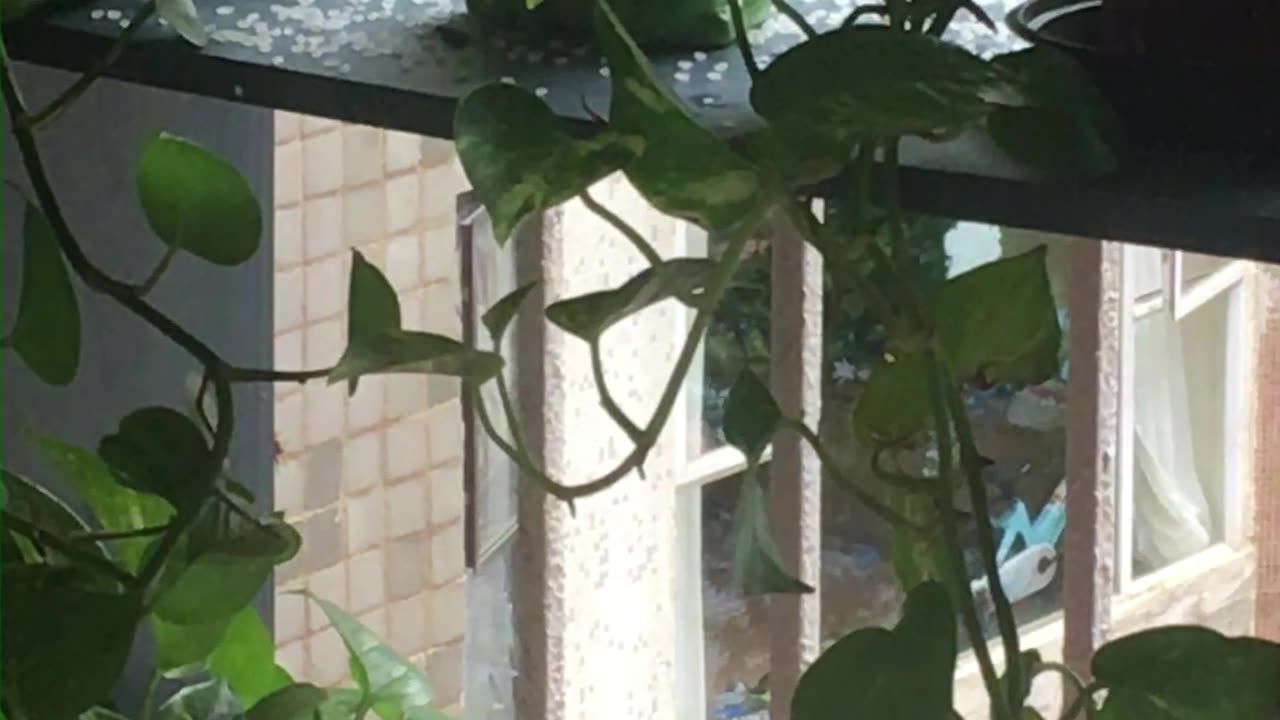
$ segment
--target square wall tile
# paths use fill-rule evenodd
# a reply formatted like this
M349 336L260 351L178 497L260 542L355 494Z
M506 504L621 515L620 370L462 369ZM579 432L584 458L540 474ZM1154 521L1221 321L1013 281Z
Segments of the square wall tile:
M347 569L345 564L341 563L336 565L316 571L307 578L307 590L317 597L332 603L341 608L346 608L349 604L346 592L347 588ZM312 632L317 632L328 628L331 624L326 614L317 607L315 612L309 612L308 629Z
M420 533L427 529L429 513L427 480L424 476L389 485L386 490L388 502L387 531L389 536L396 537Z
M342 194L342 230L346 243L354 247L362 247L379 242L385 237L385 214L386 210L385 189L381 182L345 189Z
M456 146L452 141L428 137L423 137L420 150L422 156L421 162L424 167L432 167L446 164L456 158Z
M276 147L274 151L275 166L273 171L274 187L273 200L277 208L299 203L302 199L302 146L300 142L290 142Z
M382 149L383 131L372 127L360 125L347 125L343 127L344 182L348 187L372 182L382 177L382 169L383 153Z
M342 442L338 440L330 440L312 449L307 453L305 462L306 478L304 494L305 505L308 510L319 509L336 503L341 496L342 484Z
M385 272L389 281L396 290L402 291L412 289L421 285L421 242L417 234L412 232L394 237L388 242L386 251Z
M291 518L303 511L305 506L305 475L300 459L289 459L276 465L274 475L274 500L275 510L285 513L286 518Z
M305 136L317 134L336 129L340 127L340 123L335 120L316 116L302 115L302 131Z
M395 650L405 656L413 655L427 648L427 631L425 599L422 595L410 599L391 603L388 607L388 641Z
M457 197L465 186L465 180L454 166L453 162L431 168L427 168L421 171L422 216L432 225L445 224L452 225L456 212Z
M290 270L274 273L273 302L274 309L273 326L275 332L292 329L300 326L304 318L305 292L304 285L304 275L301 267Z
M276 400L275 407L274 427L276 440L285 454L294 454L300 452L305 446L305 409L303 393L296 393Z
M343 185L343 162L342 133L335 131L305 137L303 141L304 191L306 197L310 197L335 192Z
M275 594L273 607L274 639L277 644L289 642L303 637L307 630L307 606L309 601L303 596L287 592Z
M387 401L387 411L389 417L397 418L424 412L428 406L428 376L404 374L387 376L387 383L388 392Z
M355 394L348 398L348 426L355 431L371 428L380 423L384 418L385 403L384 399L385 387L385 376L367 376L360 379Z
M386 600L385 586L386 578L385 552L379 548L352 557L349 562L348 591L350 611L358 613L383 605Z
M422 594L427 587L429 557L427 547L427 538L422 534L397 539L390 542L386 550L386 583L389 600L402 600Z
M465 500L463 486L462 463L457 463L433 467L429 473L431 521L433 525L442 525L462 520L465 510Z
M280 645L276 648L275 661L296 679L301 680L306 677L306 644L301 640Z
M346 498L347 550L352 553L363 551L380 545L387 532L387 512L384 493L380 486L365 494Z
M295 524L302 537L307 569L313 573L340 563L344 556L343 527L339 521L338 510L334 508L317 513Z
M452 225L441 225L424 230L423 276L430 284L443 280L457 284L461 279L460 262L461 261L457 238L457 229Z
M428 413L428 433L431 445L430 454L432 465L448 464L463 457L463 426L460 400L453 400L430 409Z
M287 367L314 369L327 367L335 364L345 350L346 338L346 323L344 318L339 317L320 321L307 326L305 332L305 360L294 366ZM323 379L310 381L316 383L324 383Z
M427 287L422 300L422 310L423 326L425 330L457 339L462 335L460 287L452 282L436 281Z
M385 137L385 169L390 175L417 167L422 157L422 141L420 136L409 133L397 131L387 131Z
M307 260L315 260L340 253L345 247L343 217L343 200L335 194L330 196L310 198L303 205L303 234L304 255Z
M463 646L460 643L433 650L426 655L425 671L435 691L436 702L441 705L451 704L461 698L462 690L463 662Z
M427 427L425 417L410 417L398 421L387 429L385 465L389 479L401 478L414 476L425 470L428 464Z
M330 385L323 383L309 383L304 388L302 396L305 400L305 437L307 445L314 446L339 437L343 434L343 423L345 412L345 397L347 389L345 383Z
M434 590L430 593L428 625L431 631L431 646L439 646L461 640L466 628L466 587L464 581L459 580Z
M273 238L274 264L277 269L289 268L301 263L304 258L302 209L297 204L285 208L277 209L274 214Z
M349 438L343 445L343 461L342 472L347 493L358 493L380 484L383 476L382 467L382 434L375 431Z
M349 281L348 272L349 258L344 254L337 254L305 265L306 285L305 314L309 321L342 315L346 307Z
M330 630L312 636L307 641L308 659L306 679L315 684L323 686L336 686L346 678L349 671L346 648L337 632Z
M436 531L431 537L430 543L431 553L431 584L437 588L462 577L465 559L464 555L463 524L459 522Z
M301 136L301 118L297 114L283 111L279 111L274 114L274 135L276 144L282 144L296 139Z
M304 333L301 329L278 333L273 340L273 367L286 370L301 369L304 365ZM276 387L291 387L293 384L280 384Z
M389 631L388 613L386 607L382 607L358 616L359 621L363 624L380 639L384 639L388 637Z
M388 180L386 184L386 229L391 232L402 232L415 226L420 216L418 178L416 174L408 174Z

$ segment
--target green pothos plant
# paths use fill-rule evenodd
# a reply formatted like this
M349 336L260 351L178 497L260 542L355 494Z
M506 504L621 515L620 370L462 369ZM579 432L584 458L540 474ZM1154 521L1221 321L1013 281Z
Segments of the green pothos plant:
M383 274L356 253L351 260L348 348L333 368L281 369L238 367L147 298L178 252L226 267L247 262L262 242L261 207L236 169L188 140L163 134L150 141L138 161L135 190L163 257L147 278L117 278L98 267L82 249L91 229L69 225L42 162L37 134L104 72L115 52L46 107L28 108L5 57L0 78L9 121L30 186L23 231L24 267L16 322L2 340L41 380L67 385L77 375L81 334L75 284L118 305L187 352L203 378L192 408L144 407L130 412L91 449L32 434L75 497L68 503L37 482L7 471L3 475L3 649L0 704L9 720L115 720L125 716L109 700L141 635L151 637L150 681L135 714L139 720L437 718L427 678L337 607L316 598L347 645L355 688L327 689L293 681L274 661L272 642L251 604L276 565L298 552L299 536L280 516L256 511L252 494L228 473L235 384L324 381L351 385L376 372L459 376L487 432L531 482L568 504L640 473L675 404L679 389L762 221L779 215L797 231L779 242L807 242L848 274L834 279L876 318L886 346L850 419L855 434L875 448L872 473L891 488L891 503L850 481L814 429L783 413L749 362L740 371L725 404L724 435L749 461L735 524L735 578L746 594L810 592L781 563L768 527L760 456L777 433L795 433L812 446L837 484L893 524L906 600L896 627L856 630L827 649L799 682L792 709L796 720L851 718L951 720L958 623L970 637L997 720L1039 718L1025 702L1034 676L1059 673L1073 691L1064 718L1273 720L1280 677L1280 646L1191 626L1151 630L1109 644L1096 653L1087 682L1023 649L997 570L980 453L959 391L972 376L1009 384L1040 382L1055 371L1061 334L1039 250L938 283L911 250L898 192L899 145L907 136L934 142L962 132L985 132L1016 158L1077 173L1109 166L1105 110L1068 61L1038 49L984 60L940 39L951 17L978 7L953 0L897 0L856 8L842 28L810 37L762 69L754 62L737 3L730 3L761 128L728 141L702 128L657 77L605 0L595 7L596 36L612 71L611 112L588 137L570 135L535 95L509 85L482 86L460 102L454 134L467 175L503 242L524 218L578 198L630 241L649 267L617 288L552 303L545 318L589 347L601 406L633 444L615 468L596 478L552 478L529 449L497 353L403 326L396 296ZM664 299L686 304L697 313L667 384L648 418L629 417L607 388L600 344L605 329ZM645 238L587 193L592 184L620 170L656 209L711 230L725 242L714 257L663 258ZM953 496L968 493L1008 666L1001 673L987 648L964 566ZM194 43L205 41L189 2L144 3L131 28L159 13ZM495 349L533 288L528 284L494 304L482 317ZM817 218L805 202L807 189L821 180L838 189L841 214ZM925 444L937 450L935 472L912 476L895 460ZM500 407L486 408L479 389L496 382ZM504 414L511 435L497 433L492 413Z

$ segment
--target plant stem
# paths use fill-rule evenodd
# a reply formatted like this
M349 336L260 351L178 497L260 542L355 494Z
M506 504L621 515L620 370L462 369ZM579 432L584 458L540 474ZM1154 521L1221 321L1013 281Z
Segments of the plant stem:
M1074 720L1092 701L1093 694L1102 687L1095 682L1092 682L1081 688L1070 706L1062 713L1061 720ZM1075 677L1073 672L1070 677ZM1078 677L1075 681L1079 682Z
M812 447L818 456L823 468L836 480L839 485L884 520L893 526L920 533L926 530L909 520L845 476L835 459L826 448L819 435L797 418L784 418L780 426L790 429L797 433Z
M80 77L42 110L33 115L24 114L14 118L15 126L27 129L36 129L58 117L62 112L84 94L97 80L103 76L118 59L126 46L156 11L155 0L147 0L131 17L127 26L122 31L106 54L100 58L93 68Z
M224 361L215 351L176 322L144 300L133 287L108 275L92 263L82 249L64 216L49 179L31 128L25 121L28 117L19 89L14 80L6 51L0 45L0 87L23 164L39 204L47 219L61 251L76 274L89 289L107 296L154 328L187 352L203 365L214 387L218 421L206 467L199 474L207 493L211 493L229 450L234 424L233 399ZM173 548L203 506L204 501L178 513L136 578L145 591L158 575ZM137 14L144 20L154 9L154 3L148 2ZM113 56L101 63L109 66Z
M703 302L688 333L663 393L632 451L613 469L601 476L579 485L565 485L549 477L527 454L516 449L497 432L484 404L483 397L474 386L469 386L475 410L485 432L506 455L553 496L572 504L574 500L607 489L643 463L671 413L702 340L714 316L714 310L732 280L752 231L764 213L745 220L733 231L702 298ZM504 408L508 427L516 427L518 420L509 409Z
M734 29L736 45L749 75L753 81L759 76L760 70L752 49L741 6L741 0L728 0L730 14Z
M26 537L38 545L47 547L81 564L130 588L139 584L139 579L122 569L106 558L92 551L82 548L50 531L40 527L29 521L6 510L2 513L5 527Z
M959 388L951 385L944 394L951 413L960 450L961 462L977 527L979 546L996 614L1004 649L1009 704L1014 712L1020 709L1021 668L1018 629L1008 597L1003 586L996 557L996 546L985 484L982 477L983 465L976 448L975 438ZM955 377L945 356L935 350L939 380Z
M805 18L803 14L785 0L772 0L772 3L777 10L797 25L807 38L815 38L819 33Z
M151 720L155 701L155 696L161 676L157 668L153 668L149 675L147 682L144 688L140 712L139 720Z
M632 226L611 210L597 201L588 191L584 190L579 195L582 202L589 210L621 233L645 259L650 266L659 266L662 262L662 258L652 246Z
M1081 696L1086 695L1086 689L1084 684L1076 674L1068 667L1065 664L1056 662L1040 662L1032 674L1032 676L1027 680L1028 686L1038 674L1045 672L1052 672L1057 674L1062 677L1066 684L1071 685L1077 699ZM1069 716L1064 715L1064 720Z
M1002 694L999 677L990 654L965 569L964 559L961 552L958 525L952 499L952 435L945 395L944 375L937 371L937 362L930 356L929 393L936 426L935 432L939 459L939 476L942 481L935 502L946 536L943 544L946 548L954 592L961 600L961 615L976 659L998 720L1016 720Z
M282 370L234 367L228 367L225 372L229 382L236 383L267 382L291 382L304 383L311 380L326 378L332 371L333 367L308 370L287 371Z
M620 427L633 442L639 442L643 435L641 430L617 403L609 389L604 371L599 338L595 338L590 344L590 350L593 378L597 388L601 405L606 412Z
M177 246L168 246L167 250L150 273L139 286L137 286L136 291L139 296L145 296L149 294L167 270L171 263L177 252Z

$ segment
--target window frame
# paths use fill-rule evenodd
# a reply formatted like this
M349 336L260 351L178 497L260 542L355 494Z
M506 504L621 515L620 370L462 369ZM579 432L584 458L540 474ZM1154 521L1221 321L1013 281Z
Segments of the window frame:
M1184 282L1185 250L1159 250L1164 267L1162 289L1138 297L1135 288L1137 253L1155 251L1141 246L1123 245L1120 291L1120 345L1118 450L1114 555L1114 594L1122 599L1137 595L1153 587L1187 575L1188 568L1212 567L1223 555L1223 546L1236 549L1245 539L1247 467L1248 446L1244 441L1250 423L1245 415L1247 383L1253 363L1246 333L1251 262L1233 259L1190 284ZM1157 312L1170 312L1176 324L1207 303L1225 297L1227 304L1225 393L1221 423L1225 445L1222 496L1218 501L1222 509L1222 538L1192 555L1136 578L1133 572L1135 495L1134 402L1134 381L1136 368L1135 321Z

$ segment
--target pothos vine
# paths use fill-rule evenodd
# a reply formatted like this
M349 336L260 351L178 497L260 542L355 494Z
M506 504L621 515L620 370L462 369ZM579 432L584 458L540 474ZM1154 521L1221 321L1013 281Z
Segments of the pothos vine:
M1061 674L1075 692L1062 718L1192 717L1208 696L1233 719L1268 720L1280 674L1280 647L1255 639L1230 639L1203 628L1164 628L1112 643L1098 652L1088 686L1069 669L1024 651L999 572L980 453L960 391L972 376L1013 384L1037 383L1056 372L1061 333L1039 250L990 264L938 284L911 246L898 190L903 138L942 141L963 132L983 132L1019 160L1044 160L1037 147L1099 138L1105 110L1068 60L1036 49L985 60L940 39L953 17L965 11L992 25L979 6L964 0L894 0L854 8L839 29L824 34L799 21L807 39L762 68L755 59L737 0L728 2L760 127L728 141L701 127L653 71L606 0L594 5L596 36L611 71L611 109L587 137L572 137L539 97L502 83L477 89L459 103L454 134L466 173L503 243L524 218L576 199L629 242L648 268L619 286L546 306L546 320L586 344L601 408L633 445L611 469L592 479L551 477L534 455L496 349L534 287L527 284L494 304L483 317L494 351L403 327L396 294L378 269L353 252L349 290L348 348L334 367L303 370L238 367L147 299L178 251L221 265L237 265L255 254L262 226L258 204L235 169L192 143L165 135L152 140L140 161L137 187L149 224L166 248L154 271L137 284L111 276L88 258L44 169L36 135L105 73L135 32L157 12L194 43L206 41L189 4L146 2L102 62L43 109L29 109L4 56L1 89L32 195L26 217L24 286L17 325L5 340L40 378L62 385L74 378L79 352L79 319L63 260L81 285L115 303L187 352L202 370L195 422L169 408L137 409L93 452L48 440L43 446L75 473L91 520L16 473L5 472L5 625L3 709L12 720L49 717L120 718L102 703L121 675L140 622L151 623L159 658L137 716L298 720L304 717L409 719L438 718L426 678L333 604L316 599L347 644L356 687L326 690L295 681L273 662L270 639L250 604L273 566L297 552L298 536L280 517L254 514L251 494L228 475L235 384L321 380L355 385L364 374L413 372L459 376L484 429L527 479L568 505L641 473L754 234L766 220L785 222L793 232L773 242L804 242L831 259L852 257L871 270L837 278L884 326L886 348L850 418L855 434L874 449L871 469L897 503L855 483L812 428L784 413L747 363L725 402L724 434L746 456L748 469L735 519L735 579L748 594L813 591L783 568L770 532L758 464L775 434L794 433L811 447L837 485L888 522L910 550L903 618L896 628L855 630L826 651L802 677L791 710L796 720L853 717L951 719L957 612L973 646L996 720L1040 718L1028 704L1031 681L1042 672ZM601 344L606 329L661 301L681 302L696 312L668 380L647 418L633 418L620 406L607 383ZM641 233L589 194L591 185L619 171L656 209L716 233L723 245L713 258L664 258ZM968 494L1006 662L1002 675L987 646L964 564L953 494L958 487ZM1229 668L1207 694L1167 680L1188 669L1188 657ZM841 221L814 216L807 190L825 180L837 190ZM900 468L899 453L923 445L937 449L937 471L915 477ZM192 664L213 674L158 703L152 695L160 677L181 677ZM74 621L87 609L111 612L89 653L87 628ZM486 407L480 389L494 382L500 406ZM1099 172L1113 159L1088 142ZM774 0L787 17L804 19L783 0Z

